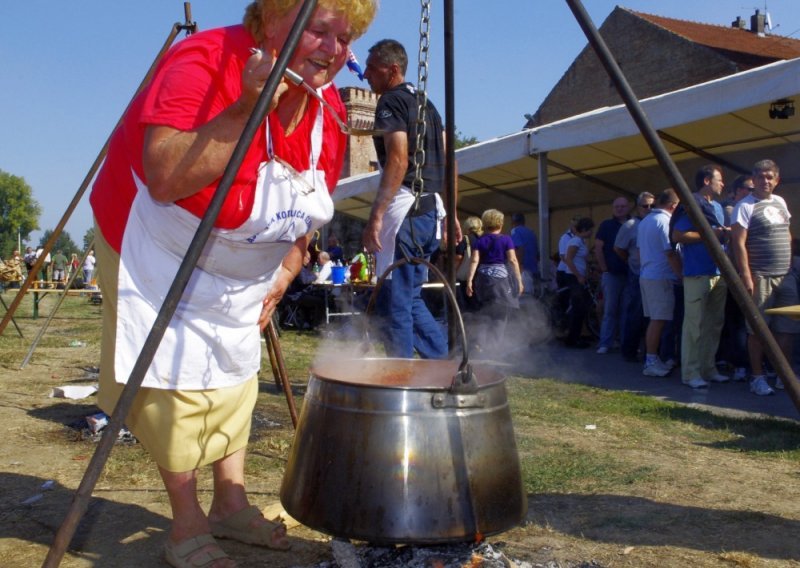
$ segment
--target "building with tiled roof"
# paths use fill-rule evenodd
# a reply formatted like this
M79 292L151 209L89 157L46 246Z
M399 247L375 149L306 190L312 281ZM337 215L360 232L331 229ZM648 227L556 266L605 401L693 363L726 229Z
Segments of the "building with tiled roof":
M778 61L800 57L800 40L768 33L766 17L757 10L748 24L740 16L729 26L715 25L646 14L617 6L603 23L599 30L618 62L637 97L642 99L687 87ZM620 104L621 100L608 76L591 47L587 45L545 99L526 127L538 126L595 109Z

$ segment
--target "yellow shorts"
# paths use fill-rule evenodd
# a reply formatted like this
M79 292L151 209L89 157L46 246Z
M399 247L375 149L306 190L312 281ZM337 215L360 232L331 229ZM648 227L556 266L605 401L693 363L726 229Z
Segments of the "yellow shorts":
M258 390L257 374L250 379L235 387L197 391L166 390L140 387L125 423L161 468L172 472L189 471L211 463L246 447L250 432L252 412L255 406ZM95 247L98 270L98 283L103 295L103 331L101 343L100 382L97 405L105 412L111 415L125 385L116 382L114 375L114 355L116 338L118 254L109 246L96 226L95 231Z

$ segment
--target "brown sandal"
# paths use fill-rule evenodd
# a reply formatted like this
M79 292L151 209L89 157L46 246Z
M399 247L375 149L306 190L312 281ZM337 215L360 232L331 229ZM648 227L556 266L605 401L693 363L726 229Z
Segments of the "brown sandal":
M211 534L204 534L198 536L186 539L178 543L173 543L168 539L164 546L165 557L168 564L176 568L198 568L209 567L218 560L230 558L219 546ZM208 549L201 551L204 548Z
M230 539L249 544L261 546L276 550L285 551L291 549L291 544L287 541L285 536L276 538L276 531L281 528L285 529L285 524L265 519L259 508L255 506L250 506L231 515L222 521L210 522L211 533L216 537ZM258 526L251 526L251 522L258 516L263 517L265 522Z

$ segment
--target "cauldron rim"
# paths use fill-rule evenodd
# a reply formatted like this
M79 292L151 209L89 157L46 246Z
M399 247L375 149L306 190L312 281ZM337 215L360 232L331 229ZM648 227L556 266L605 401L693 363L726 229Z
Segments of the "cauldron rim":
M370 357L364 358L343 358L331 356L323 358L312 364L310 372L312 376L321 381L359 387L384 389L440 391L449 389L460 364L460 360L443 360ZM476 362L472 366L479 389L489 387L503 382L506 376L494 366L483 362Z

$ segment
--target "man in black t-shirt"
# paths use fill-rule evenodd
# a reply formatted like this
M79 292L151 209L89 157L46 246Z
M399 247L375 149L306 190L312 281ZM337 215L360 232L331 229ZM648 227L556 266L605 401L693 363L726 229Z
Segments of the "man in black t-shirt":
M408 60L404 47L396 40L382 40L370 48L364 75L373 91L380 96L376 110L374 128L383 133L373 139L382 173L379 188L363 237L363 242L368 252L376 252L376 273L381 274L395 260L418 257L428 259L439 246L444 209L440 195L443 191L445 150L441 117L433 105L427 101L424 139L425 161L421 172L422 184L420 199L415 199L414 190L419 191L419 185L415 185L414 155L416 150L418 105L416 89L404 80ZM411 359L416 350L422 358L445 358L448 352L446 334L439 323L433 318L421 297L422 284L428 279L426 266L408 263L394 270L379 299L379 311L390 318L386 342L387 355ZM456 222L456 242L461 240L460 229Z

